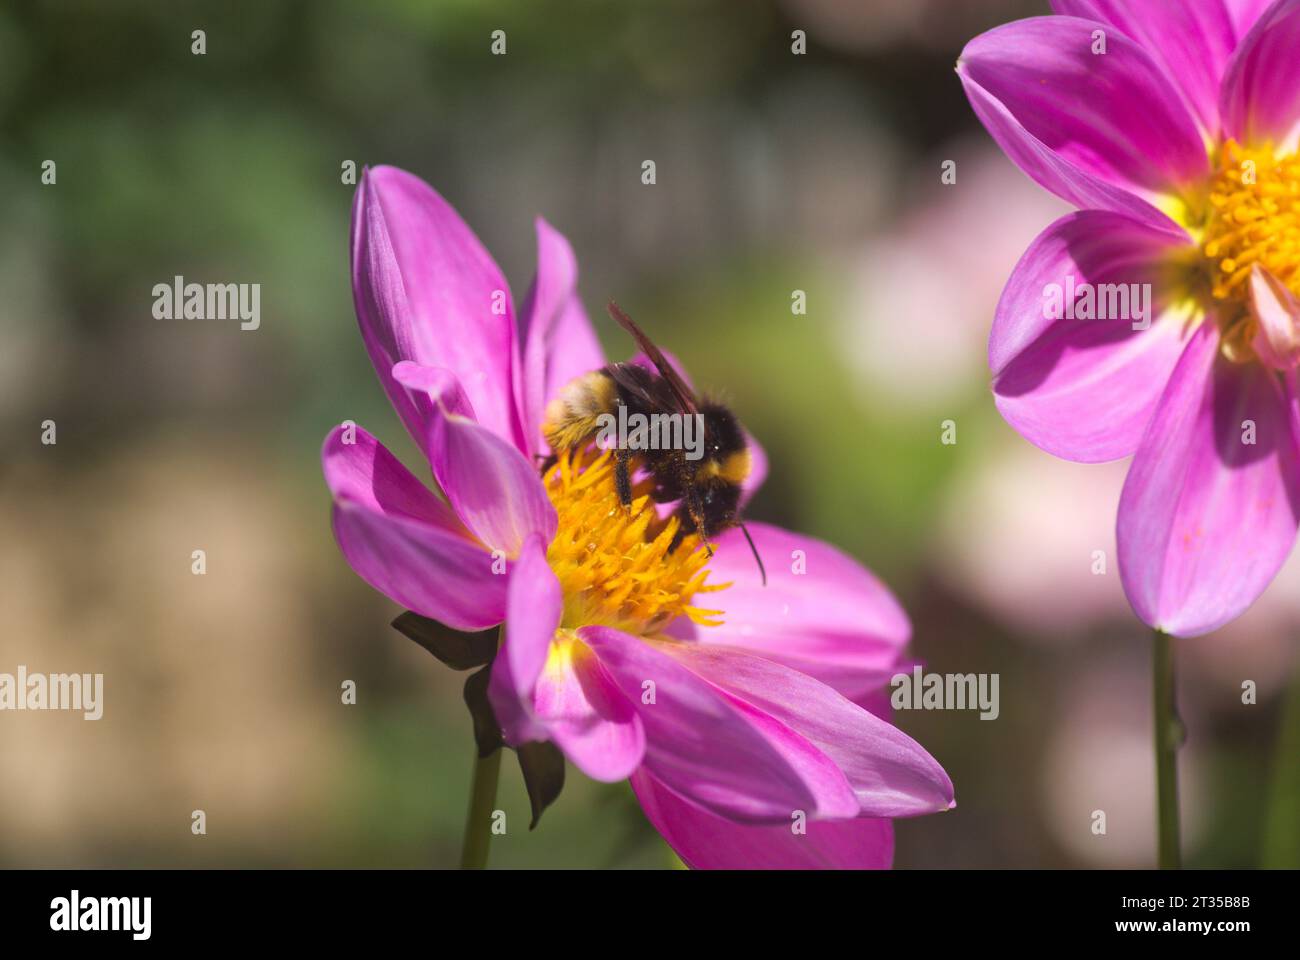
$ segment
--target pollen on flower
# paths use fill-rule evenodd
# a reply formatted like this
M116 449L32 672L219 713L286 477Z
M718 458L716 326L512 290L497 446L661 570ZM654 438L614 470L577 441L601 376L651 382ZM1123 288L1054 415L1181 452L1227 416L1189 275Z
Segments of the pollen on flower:
M685 536L675 550L669 550L680 521L674 516L661 522L644 483L636 488L630 508L620 502L616 489L613 459L609 451L582 450L561 453L542 479L559 518L558 530L548 550L548 561L563 588L564 604L561 627L572 629L586 625L608 625L636 635L651 635L680 614L706 627L719 624L720 611L694 605L695 594L721 590L730 584L707 584L709 557L695 534Z
M1300 154L1275 155L1272 145L1247 149L1229 138L1218 152L1218 167L1210 187L1208 215L1201 247L1211 266L1211 295L1218 301L1225 353L1233 359L1250 359L1254 355L1249 345L1254 333L1255 322L1249 308L1249 279L1255 263L1268 270L1294 292L1300 293Z

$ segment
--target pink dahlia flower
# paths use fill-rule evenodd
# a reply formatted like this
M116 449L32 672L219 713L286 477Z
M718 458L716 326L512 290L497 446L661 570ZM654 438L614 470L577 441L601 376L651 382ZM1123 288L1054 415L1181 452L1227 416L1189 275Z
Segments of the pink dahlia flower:
M1132 607L1148 625L1182 637L1210 632L1241 614L1269 584L1293 547L1300 515L1296 366L1300 363L1300 88L1300 0L1052 0L1057 16L1027 19L993 29L968 43L956 68L973 108L999 145L1033 180L1081 209L1053 223L1035 240L1012 273L996 311L989 349L997 405L1006 419L1031 442L1065 459L1092 463L1133 456L1118 508L1117 547L1122 583Z
M891 677L909 637L909 622L893 596L865 569L827 544L755 522L749 529L768 564L769 583L763 587L748 547L735 529L717 538L712 559L691 536L669 552L672 530L653 536L654 506L639 495L630 510L619 505L608 454L566 454L541 473L543 407L569 379L607 363L575 291L577 266L568 242L544 221L537 221L539 269L517 315L498 266L456 212L423 181L398 169L367 170L355 196L351 248L355 302L364 342L390 400L429 462L440 496L414 477L375 438L358 429L335 428L323 446L323 471L334 498L333 525L343 555L363 580L410 610L464 632L504 625L487 692L507 744L550 741L587 776L604 781L630 780L649 818L687 864L696 867L888 867L893 857L890 818L944 810L953 804L952 784L938 763L908 736L856 703ZM757 447L747 493L762 479L764 459Z

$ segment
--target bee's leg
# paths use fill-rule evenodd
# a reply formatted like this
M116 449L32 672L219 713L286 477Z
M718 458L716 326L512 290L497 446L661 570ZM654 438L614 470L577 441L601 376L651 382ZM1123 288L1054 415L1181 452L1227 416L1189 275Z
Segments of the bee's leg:
M705 547L710 558L714 555L714 548L708 538L703 519L702 505L695 489L688 487L685 495L683 504L678 508L679 518L679 526L669 550L670 553L678 546L684 537L692 533L698 533L701 541Z
M631 477L630 463L631 457L631 451L624 447L619 447L615 453L615 476L617 493L621 504L625 507L630 507L632 502Z
M703 505L700 500L698 492L692 487L687 498L688 508L691 512L694 525L702 543L705 547L709 558L714 556L714 548L709 539L703 515Z

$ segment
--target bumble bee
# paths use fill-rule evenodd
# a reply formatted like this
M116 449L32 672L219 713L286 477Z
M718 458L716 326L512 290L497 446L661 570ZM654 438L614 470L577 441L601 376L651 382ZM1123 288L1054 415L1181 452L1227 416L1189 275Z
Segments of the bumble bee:
M613 423L624 424L639 414L641 423L667 424L666 415L677 415L680 426L674 444L629 444L623 435L614 445L616 489L622 505L631 506L634 465L643 467L653 480L651 498L660 503L677 503L678 529L670 549L675 549L686 535L696 532L712 556L712 539L731 526L738 526L748 541L766 586L766 572L756 548L740 517L741 486L751 472L752 455L739 421L725 405L707 398L699 401L653 341L611 300L607 308L611 316L629 333L654 366L654 372L636 363L614 363L576 378L564 387L547 408L542 431L554 454L584 447L603 438ZM693 433L695 442L689 451L681 439Z

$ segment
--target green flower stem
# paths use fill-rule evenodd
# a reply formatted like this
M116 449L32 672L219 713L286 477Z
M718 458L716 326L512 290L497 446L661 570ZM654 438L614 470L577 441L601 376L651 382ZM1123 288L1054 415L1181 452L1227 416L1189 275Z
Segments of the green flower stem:
M499 745L486 756L480 754L476 737L475 763L462 846L461 870L486 870L491 837L491 822L495 806L503 750ZM505 626L503 622L498 630L497 645L498 651L504 642Z
M1153 636L1154 712L1154 742L1156 766L1158 847L1158 866L1162 869L1179 869L1181 865L1177 761L1177 752L1184 735L1182 723L1177 711L1174 654L1170 636L1156 629Z
M462 846L461 869L485 869L487 865L491 834L491 820L495 806L502 750L498 748L486 757L476 755L471 793Z

